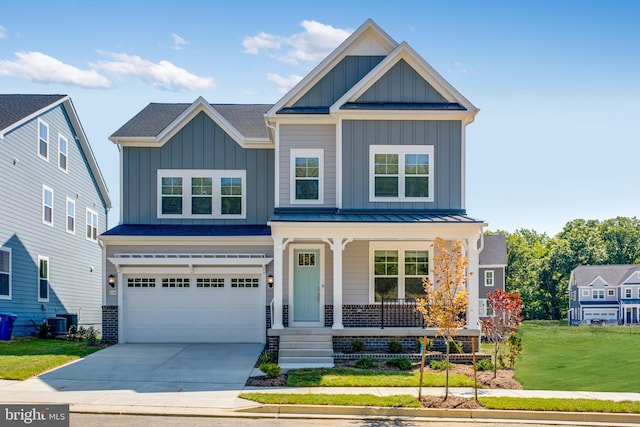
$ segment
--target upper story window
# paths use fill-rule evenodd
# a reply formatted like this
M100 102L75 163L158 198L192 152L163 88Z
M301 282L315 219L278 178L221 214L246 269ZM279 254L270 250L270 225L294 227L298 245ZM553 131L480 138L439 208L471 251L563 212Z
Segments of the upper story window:
M52 189L48 187L43 185L42 204L42 219L43 223L49 225L53 226L53 209L54 193Z
M494 286L494 271L492 270L485 270L484 275L484 282L485 286Z
M583 297L587 297L591 294L590 293L589 289L583 289L582 291L582 295Z
M291 166L290 176L291 178L291 193L290 202L293 204L310 203L323 204L323 150L317 149L292 149L290 162Z
M38 259L38 301L45 302L49 300L49 258L47 257L39 256Z
M370 150L370 201L430 202L434 200L433 165L433 146L403 146L371 145Z
M66 202L66 231L72 234L75 234L75 201L67 197Z
M615 296L615 291L614 289L611 289L607 290L607 295L611 297L614 296Z
M597 299L604 299L604 289L594 289L592 293L592 299L596 300Z
M0 299L11 299L11 249L2 247L0 250Z
M47 123L39 119L38 120L38 156L48 161L49 157L49 127Z
M632 289L630 288L625 288L625 298L632 298Z
M158 170L158 202L157 206L158 218L246 218L245 178L247 173L243 170Z
M68 170L68 143L67 139L63 136L59 134L58 137L58 168L66 173Z
M429 246L419 244L412 246L382 243L374 242L372 246L372 288L373 302L379 302L383 299L388 300L402 299L411 300L424 295L422 279L429 275L430 250L417 246Z
M94 211L87 208L86 213L86 240L97 241L98 239L98 214Z

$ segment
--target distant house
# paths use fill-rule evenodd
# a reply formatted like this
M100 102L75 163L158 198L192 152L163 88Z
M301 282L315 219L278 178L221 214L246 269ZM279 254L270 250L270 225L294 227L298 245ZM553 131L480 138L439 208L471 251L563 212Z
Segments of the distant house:
M100 329L103 279L102 249L97 237L107 228L107 211L110 205L107 189L71 99L64 95L0 95L0 243L0 312L12 312L18 316L13 330L14 335L31 334L43 320L61 314L77 314L79 325L92 326Z
M622 324L626 325L640 323L640 265L594 265L576 267L570 275L568 291L569 295L569 306L568 319L570 324L584 324L599 323Z
M479 317L486 317L488 314L488 304L487 297L488 293L493 292L499 289L504 291L505 287L507 259L506 235L494 234L496 235L485 235L483 249L479 256L479 269L478 273L479 291Z

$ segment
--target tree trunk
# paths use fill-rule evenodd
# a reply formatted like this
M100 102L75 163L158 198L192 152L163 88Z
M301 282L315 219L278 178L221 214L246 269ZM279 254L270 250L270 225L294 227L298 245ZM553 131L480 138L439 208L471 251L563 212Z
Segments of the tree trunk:
M449 357L450 349L449 340L448 338L445 342L446 346L446 369L445 390L445 395L443 400L447 400L448 396L449 380Z

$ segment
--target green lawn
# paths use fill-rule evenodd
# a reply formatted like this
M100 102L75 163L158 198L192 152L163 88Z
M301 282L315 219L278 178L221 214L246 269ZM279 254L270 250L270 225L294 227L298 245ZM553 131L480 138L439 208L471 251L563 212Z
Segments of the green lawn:
M91 347L81 342L74 342L58 340L48 340L33 338L15 338L9 341L0 341L0 379L23 380L100 350L100 347Z
M243 393L239 396L245 399L267 404L289 404L312 405L353 406L399 407L421 407L420 403L417 398L407 395L398 395L381 397L367 394L282 394L260 393Z
M519 330L523 340L523 352L516 362L515 377L526 389L603 391L618 392L637 392L640 375L640 328L620 326L590 326L568 327L566 323L534 321L522 323Z
M287 386L296 387L312 387L317 386L326 387L419 387L419 372L391 371L368 369L344 368L310 368L289 371ZM443 387L445 383L445 373L425 373L423 379L423 386L430 387ZM473 380L464 375L450 373L449 380L450 387L470 387L474 385Z

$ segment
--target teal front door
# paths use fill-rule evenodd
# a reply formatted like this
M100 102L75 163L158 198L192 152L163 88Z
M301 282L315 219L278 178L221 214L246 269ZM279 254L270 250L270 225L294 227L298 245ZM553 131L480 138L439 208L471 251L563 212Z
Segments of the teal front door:
M295 325L304 326L321 326L321 313L320 308L323 297L320 280L320 249L294 249L293 258L293 274L294 278L293 297L293 321Z

